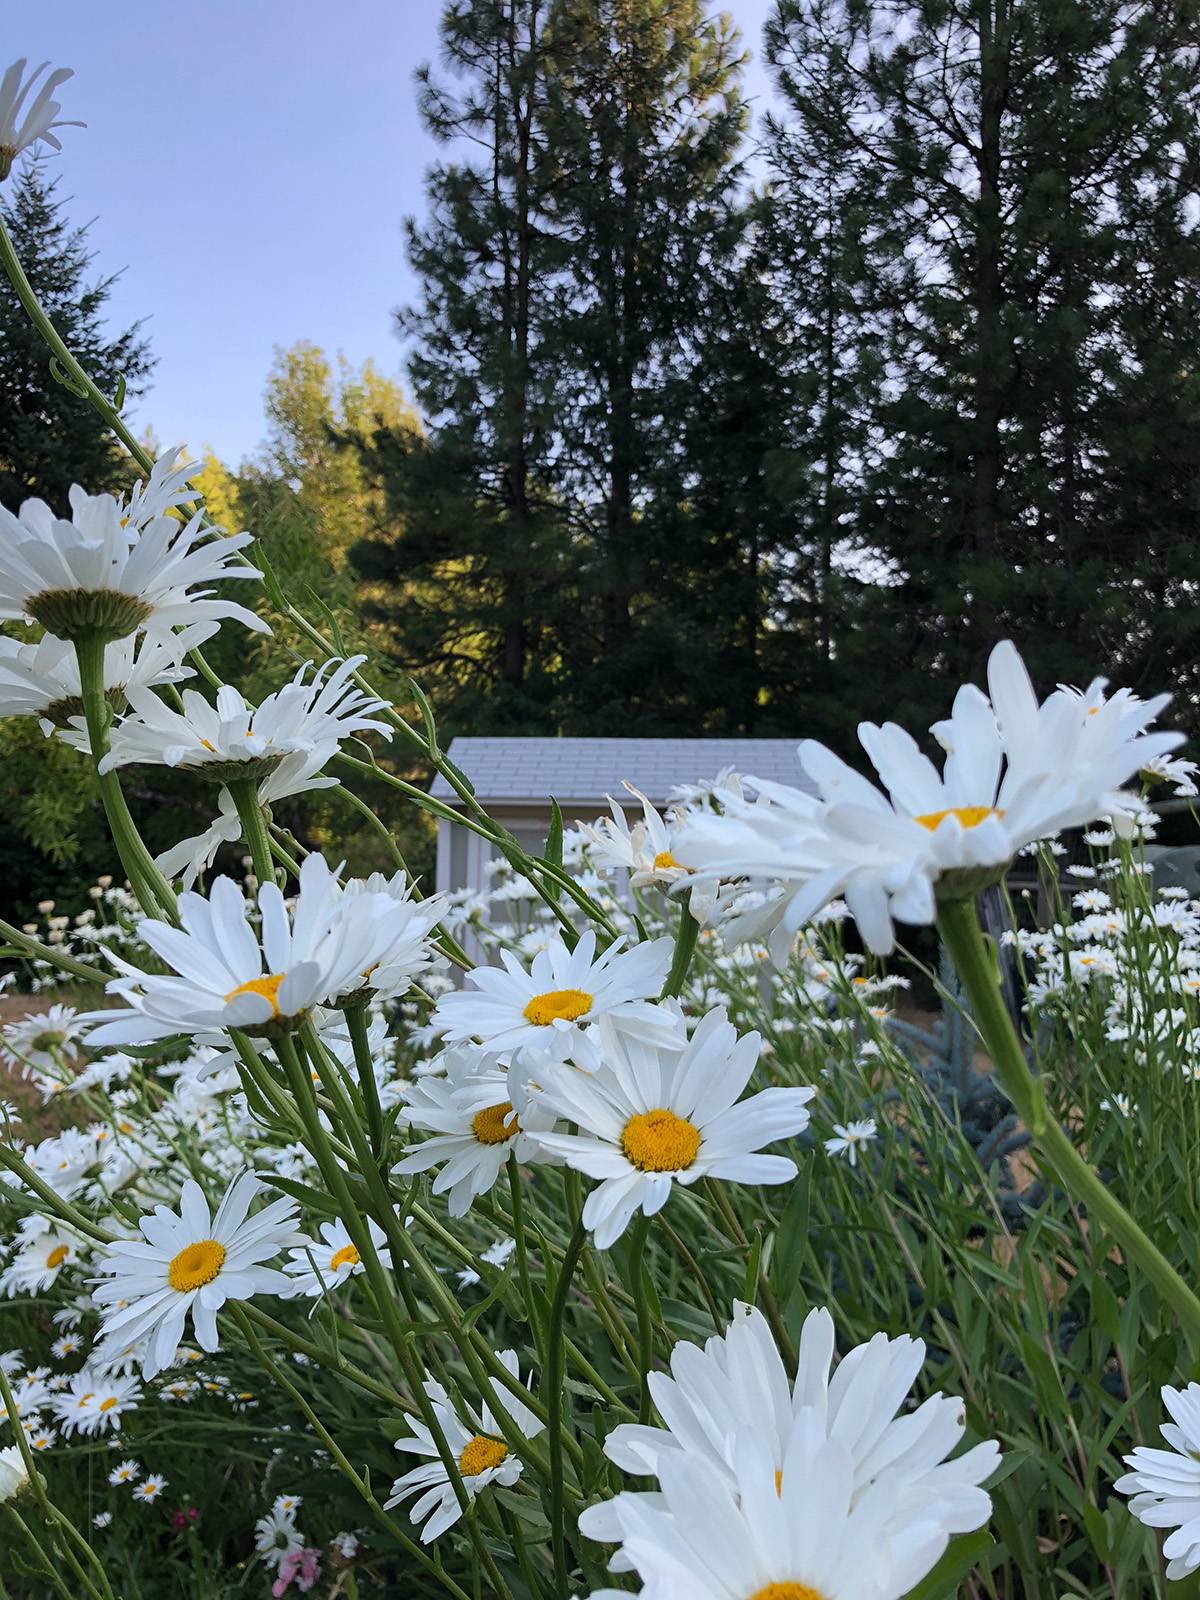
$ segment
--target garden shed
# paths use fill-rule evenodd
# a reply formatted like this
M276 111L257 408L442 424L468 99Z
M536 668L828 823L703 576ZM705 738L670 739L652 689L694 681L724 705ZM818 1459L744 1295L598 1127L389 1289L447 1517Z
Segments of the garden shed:
M627 779L661 809L670 802L676 787L711 780L724 769L807 788L799 763L796 739L728 738L457 737L448 750L449 759L468 777L481 804L532 853L542 853L551 819L550 796L557 800L567 826L607 813L609 794L620 801L630 799L622 786ZM489 842L445 820L438 820L437 890L483 889L487 884L486 863L496 852ZM461 811L461 801L440 773L431 785L431 795Z

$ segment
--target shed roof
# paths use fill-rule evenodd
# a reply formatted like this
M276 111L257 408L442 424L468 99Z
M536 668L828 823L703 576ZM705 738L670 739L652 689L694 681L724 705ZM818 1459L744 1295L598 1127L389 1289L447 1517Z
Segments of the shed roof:
M620 796L626 778L653 801L662 804L677 785L709 781L725 768L811 790L799 764L796 739L712 738L672 739L552 737L460 737L453 740L447 755L469 778L480 801L547 803L549 795L564 803L602 803L606 795ZM457 796L439 773L429 791L436 798L453 801Z

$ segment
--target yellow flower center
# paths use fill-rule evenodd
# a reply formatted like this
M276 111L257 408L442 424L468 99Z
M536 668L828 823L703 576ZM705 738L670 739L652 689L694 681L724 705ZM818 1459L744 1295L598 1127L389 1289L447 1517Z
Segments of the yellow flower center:
M915 816L914 821L931 832L936 830L947 817L954 816L963 828L971 828L977 826L989 817L1003 815L1003 811L984 806L970 806L968 807L954 807Z
M344 1266L357 1266L360 1262L359 1252L356 1247L351 1243L337 1250L330 1259L330 1270L335 1272Z
M118 1403L116 1397L110 1396L100 1402L98 1409L101 1413L106 1413L114 1408Z
M654 856L653 869L657 871L671 869L679 869L681 865L670 851L661 851Z
M777 1469L775 1473L775 1486L777 1496L781 1496L782 1490L783 1473L781 1469Z
M61 1244L54 1247L49 1253L46 1259L46 1268L53 1269L59 1267L69 1254L68 1246Z
M224 996L226 1004L242 993L253 993L265 998L270 1002L273 1017L278 1017L280 1013L277 999L278 991L284 979L285 974L271 974L243 982Z
M665 1108L658 1108L631 1117L622 1133L622 1145L625 1155L637 1169L648 1172L667 1172L687 1169L695 1160L701 1144L701 1132L691 1123Z
M593 996L579 989L566 989L547 992L533 997L524 1009L524 1016L531 1023L538 1026L547 1026L558 1020L574 1021L588 1012L593 1004Z
M826 1600L822 1594L807 1584L791 1581L784 1581L769 1584L754 1593L748 1600Z
M224 1246L214 1239L207 1239L189 1245L175 1255L168 1267L168 1280L171 1288L182 1294L197 1289L213 1281L219 1273L225 1261L226 1253Z
M508 1455L508 1448L502 1441L483 1435L476 1435L468 1443L461 1453L459 1460L459 1469L463 1478L472 1477L501 1465Z
M519 1124L510 1102L503 1102L480 1111L472 1118L472 1130L477 1141L484 1145L499 1144L513 1137L519 1130Z

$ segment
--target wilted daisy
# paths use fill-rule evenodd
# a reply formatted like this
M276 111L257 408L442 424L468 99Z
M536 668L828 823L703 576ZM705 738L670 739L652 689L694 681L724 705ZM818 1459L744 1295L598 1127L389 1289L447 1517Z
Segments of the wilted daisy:
M215 706L194 688L182 692L182 711L175 710L148 689L132 688L126 693L131 710L111 731L109 750L99 766L105 772L133 763L183 767L223 783L246 777L258 782L286 756L323 754L322 766L337 752L340 740L374 730L390 739L392 730L378 715L387 705L355 687L352 675L367 657L359 655L314 669L312 662L303 664L289 685L265 697L257 708L249 704L235 687L224 685L218 689Z
M507 949L500 952L503 968L479 967L467 975L475 990L452 991L439 998L433 1021L449 1043L477 1041L495 1055L529 1051L562 1059L580 1048L584 1033L605 1016L627 1033L666 1045L682 1042L677 1017L650 1002L663 988L671 961L674 943L666 937L626 947L620 938L597 956L595 931L588 929L572 952L557 936L536 954L528 971Z
M0 716L37 716L44 734L56 733L75 748L90 749L83 711L77 656L73 645L47 634L34 644L0 637ZM130 691L147 691L154 685L180 682L194 675L182 658L217 632L218 623L201 621L175 632L156 630L141 636L111 641L105 646L104 687L109 703L120 707Z
M153 1377L172 1362L190 1314L198 1344L209 1353L219 1348L215 1315L228 1299L245 1300L258 1293L286 1294L291 1282L284 1274L263 1264L296 1241L296 1202L287 1198L273 1201L251 1217L248 1209L264 1187L253 1174L244 1173L231 1184L213 1216L200 1186L190 1179L183 1186L178 1214L162 1204L139 1221L142 1237L109 1245L99 1265L110 1277L93 1291L96 1303L106 1309L100 1331L105 1353L144 1346L140 1361L145 1377Z
M320 1240L306 1239L301 1247L290 1249L284 1270L292 1280L288 1291L291 1295L316 1297L341 1287L349 1278L366 1270L344 1222L337 1220L322 1223L319 1228ZM366 1218L372 1241L384 1265L390 1267L391 1262L384 1231L373 1219Z
M583 1222L594 1234L597 1248L608 1248L623 1232L637 1211L653 1216L667 1203L674 1182L690 1185L703 1177L757 1184L783 1183L796 1176L796 1163L789 1157L759 1153L763 1145L798 1134L808 1125L812 1088L766 1088L735 1105L754 1072L762 1042L757 1032L740 1037L720 1008L704 1016L683 1051L664 1051L623 1033L607 1018L599 1026L599 1067L587 1074L549 1063L537 1069L540 1091L531 1101L544 1104L578 1128L578 1133L537 1133L536 1140L544 1149L600 1182L584 1203Z
M208 899L189 891L178 898L180 928L152 918L141 922L138 934L178 976L148 974L112 953L109 958L125 975L108 983L109 992L121 996L132 1010L90 1013L91 1045L145 1044L184 1033L205 1035L233 1028L248 1030L294 1027L318 1004L354 987L391 945L392 928L385 917L340 918L337 913L342 891L322 856L311 854L301 866L299 893L290 912L276 884L260 884L257 894L262 930L257 934L249 920L250 907L237 883L222 876L214 881Z
M920 924L935 920L937 896L966 897L995 879L1025 845L1108 813L1117 822L1139 803L1120 789L1144 764L1178 745L1183 735L1145 732L1170 697L1141 702L1124 691L1105 700L1100 679L1083 694L1060 688L1040 705L1018 653L1007 641L994 648L988 666L989 697L970 684L957 691L951 717L930 730L948 757L941 775L907 732L894 724L860 724L859 736L887 795L818 742L805 741L800 748L802 766L819 791L820 804L794 790L781 815L776 791L763 784L758 805L730 799L724 817L700 816L682 829L678 843L701 882L737 878L784 887L773 918L785 942L831 898L843 896L869 949L887 955L894 945L893 919Z
M1173 1421L1161 1425L1160 1432L1170 1449L1139 1446L1122 1459L1131 1470L1116 1481L1113 1487L1119 1493L1132 1496L1128 1506L1133 1515L1150 1528L1173 1530L1163 1543L1163 1553L1168 1559L1167 1578L1179 1580L1200 1568L1200 1384L1190 1382L1183 1391L1167 1385L1161 1389L1162 1400Z
M433 1183L433 1194L448 1194L448 1210L452 1217L464 1216L475 1198L493 1188L513 1153L524 1164L548 1159L537 1135L555 1127L555 1112L546 1104L532 1101L522 1107L520 1117L514 1110L508 1076L503 1069L452 1056L446 1077L425 1076L409 1088L398 1121L432 1136L409 1147L393 1170L405 1175L442 1165Z
M21 58L9 67L0 81L0 181L7 177L17 154L41 141L58 151L61 145L53 130L65 126L85 126L82 122L57 119L60 105L53 97L59 86L73 75L73 69L59 67L44 79L33 98L28 99L49 63L43 63L26 77L27 58Z
M247 532L215 538L196 515L185 525L171 517L156 517L139 530L128 523L117 500L109 494L88 495L76 486L71 490L71 519L58 518L42 500L25 500L17 516L0 506L0 620L33 619L61 640L93 634L112 641L151 625L161 628L232 618L259 632L271 631L255 614L199 585L232 579L259 579L257 569L234 561L237 552L253 541Z
M14 1500L29 1486L29 1475L22 1452L17 1445L0 1449L0 1504Z
M874 1118L833 1125L833 1137L824 1140L824 1148L829 1155L844 1155L852 1167L857 1165L858 1152L861 1146L874 1140L877 1136L877 1125Z
M790 1424L782 1468L777 1465L764 1439L750 1427L737 1430L729 1442L730 1469L717 1468L707 1457L678 1452L660 1462L661 1496L621 1494L612 1505L619 1531L623 1566L635 1570L645 1586L641 1594L659 1600L782 1600L900 1600L932 1569L946 1548L949 1537L936 1515L900 1511L894 1486L887 1484L855 1500L852 1454L844 1440L827 1435L814 1411L804 1408ZM615 1591L600 1591L592 1600L615 1600Z
M795 1377L786 1369L762 1312L739 1303L726 1335L711 1337L703 1348L680 1340L670 1357L671 1375L651 1373L648 1382L663 1428L621 1423L605 1438L604 1451L622 1470L637 1476L660 1476L664 1462L687 1454L702 1458L736 1488L734 1445L740 1428L750 1430L778 1474L786 1467L797 1419L806 1414L814 1426L846 1448L851 1475L850 1505L885 1491L894 1509L887 1520L886 1535L900 1539L909 1518L932 1522L949 1535L973 1530L986 1522L992 1503L980 1485L1000 1463L997 1445L991 1440L950 1459L966 1432L962 1400L939 1394L908 1410L907 1396L925 1360L925 1344L906 1335L891 1340L882 1332L850 1351L831 1374L835 1327L827 1309L813 1309L804 1322ZM612 1501L589 1508L580 1524L591 1537L614 1543L621 1537Z
M466 1426L440 1384L430 1379L425 1386L441 1431L455 1457L467 1496L472 1501L488 1484L511 1485L521 1474L521 1464L505 1442L490 1405L494 1400L524 1437L532 1440L544 1426L515 1396L488 1379L489 1394L484 1397L477 1416L469 1413ZM384 1509L390 1509L416 1494L410 1513L413 1524L422 1524L421 1543L429 1543L458 1521L462 1511L430 1430L419 1420L410 1419L415 1436L396 1441L396 1448L430 1459L396 1479ZM498 1359L514 1378L519 1376L519 1364L515 1351L498 1352Z

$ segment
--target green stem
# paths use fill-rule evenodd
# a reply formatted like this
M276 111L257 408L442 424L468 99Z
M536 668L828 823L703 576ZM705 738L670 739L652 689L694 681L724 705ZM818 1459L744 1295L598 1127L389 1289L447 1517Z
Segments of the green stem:
M519 1163L515 1153L510 1153L507 1164L508 1180L513 1213L513 1234L518 1274L522 1297L531 1329L540 1367L544 1370L546 1353L544 1331L534 1301L528 1263L528 1254L524 1215L524 1203Z
M998 972L985 945L972 899L943 902L939 909L938 930L950 954L968 997L976 1026L991 1057L998 1080L1032 1135L1035 1146L1051 1175L1115 1237L1129 1262L1137 1265L1179 1317L1194 1347L1200 1347L1200 1299L1074 1146L1058 1122L1048 1114L1042 1090L1034 1078L1001 995Z
M235 805L242 828L243 840L251 856L255 873L260 885L275 882L274 862L267 825L257 798L257 786L252 780L244 778L228 782L226 788Z
M651 1400L649 1377L653 1362L653 1321L646 1277L645 1255L651 1219L641 1213L633 1223L629 1245L630 1285L636 1298L638 1342L638 1368L641 1380L639 1411L639 1422L644 1425L649 1423L651 1412Z
M385 1123L368 1035L369 1011L365 1003L342 1008L350 1036L361 1094L364 1103L372 1148L376 1163L383 1161L385 1154Z
M547 1389L550 1407L548 1433L551 1501L551 1525L556 1594L565 1598L571 1593L566 1555L563 1456L564 1424L567 1399L565 1384L564 1320L575 1267L586 1240L586 1231L580 1219L576 1224L562 1259L551 1308L548 1330Z
M700 925L692 915L686 899L681 907L672 963L660 1000L678 997L682 989L696 946Z
M127 805L116 772L101 774L98 765L108 749L108 729L111 712L104 690L104 667L106 642L101 635L93 633L74 640L81 685L81 696L97 784L111 833L127 877L143 911L152 918L164 913L173 920L177 919L174 893L155 863L139 833Z

